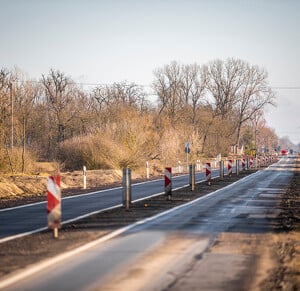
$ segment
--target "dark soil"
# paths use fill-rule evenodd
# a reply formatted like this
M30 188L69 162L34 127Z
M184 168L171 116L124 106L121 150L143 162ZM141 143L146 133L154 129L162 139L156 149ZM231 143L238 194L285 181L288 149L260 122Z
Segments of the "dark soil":
M276 262L275 266L269 272L269 276L261 284L261 290L282 290L291 291L300 290L300 158L298 158L295 172L288 190L282 197L281 206L282 211L279 218L281 226L280 232L277 236L277 242L272 249L275 262Z
M98 238L121 227L128 225L142 219L153 216L161 212L192 200L226 186L254 172L248 171L246 172L241 172L239 176L234 175L231 177L225 176L222 182L219 178L212 180L212 185L208 186L206 182L196 184L194 192L190 187L178 190L172 192L172 199L170 202L165 195L161 195L131 204L130 208L127 210L123 207L105 211L88 217L69 224L62 225L57 239L53 238L53 230L44 231L5 242L0 244L0 278L16 270L24 268L29 265L65 252ZM9 206L17 205L45 200L45 197L38 196L36 197L26 197L17 201L9 200ZM67 193L63 193L63 196L83 193L82 189L74 189Z
M119 228L130 224L192 200L223 187L242 178L254 172L252 171L241 172L239 176L234 175L231 177L225 176L222 181L218 178L213 180L211 187L204 183L196 184L194 192L189 188L181 189L173 192L172 200L168 201L165 195L161 195L131 204L129 211L122 207L106 211L69 224L63 225L59 232L59 236L57 239L53 238L52 229L2 243L0 250L0 279L16 271L38 262L73 249L93 240L97 239ZM278 257L276 266L269 271L270 276L261 283L261 290L300 290L300 268L299 264L294 264L295 259L299 260L300 250L300 241L294 238L299 237L300 227L299 228L300 208L300 173L298 170L293 178L289 189L282 199L282 213L280 217L280 221L282 225L280 232L284 232L284 241L279 240L274 249ZM28 198L21 200L23 204L46 199L43 197L37 198ZM62 195L71 195L83 193L82 189L75 189ZM19 205L21 201L15 201L15 205L11 200L7 206ZM289 238L289 233L296 233L297 235Z

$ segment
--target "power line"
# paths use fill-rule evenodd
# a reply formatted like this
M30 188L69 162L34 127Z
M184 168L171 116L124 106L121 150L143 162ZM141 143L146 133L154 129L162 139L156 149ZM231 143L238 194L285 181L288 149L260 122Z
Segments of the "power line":
M135 85L139 87L144 88L152 89L151 85L139 84L133 82L129 83L126 83L127 81L116 82L112 83L97 83L79 82L75 82L73 81L69 83L75 85L84 87L85 86L92 87L90 86L96 87L109 86L107 87L112 86L116 84L125 83L125 85ZM280 86L274 87L270 86L271 89L276 90L300 90L300 86ZM16 81L11 81L11 83L26 83L28 82L34 84L42 84L44 83L40 80L14 80ZM144 92L149 96L157 96L157 93L147 91L149 92Z
M288 86L276 87L271 87L273 86L269 87L275 90L298 90L300 89L300 85L299 87L297 86L292 86L286 87Z

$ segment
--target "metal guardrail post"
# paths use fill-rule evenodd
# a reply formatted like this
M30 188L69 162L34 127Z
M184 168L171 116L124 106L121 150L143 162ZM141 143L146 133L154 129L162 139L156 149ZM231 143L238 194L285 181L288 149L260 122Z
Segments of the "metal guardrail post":
M125 206L127 210L129 209L131 202L131 169L127 168L124 168L123 171L123 184L122 182L123 190L123 206Z
M220 179L223 180L224 178L224 161L221 160L219 163L220 169Z
M192 164L190 165L189 166L189 183L191 187L191 190L194 191L195 189L195 166L196 165Z

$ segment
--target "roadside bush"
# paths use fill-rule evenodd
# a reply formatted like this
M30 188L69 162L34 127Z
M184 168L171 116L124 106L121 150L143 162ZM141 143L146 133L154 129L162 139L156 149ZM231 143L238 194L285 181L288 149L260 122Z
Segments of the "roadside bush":
M10 149L3 149L3 147L0 151L0 171L3 173L9 173L13 174L18 173L23 173L30 174L35 172L36 166L36 157L34 153L30 151L23 152L23 148L14 147L16 148Z
M77 170L82 169L84 164L88 169L107 169L112 167L107 163L107 148L102 144L100 139L98 139L93 135L88 136L76 137L63 142L60 146L59 153L59 161L63 164L65 169L72 170Z

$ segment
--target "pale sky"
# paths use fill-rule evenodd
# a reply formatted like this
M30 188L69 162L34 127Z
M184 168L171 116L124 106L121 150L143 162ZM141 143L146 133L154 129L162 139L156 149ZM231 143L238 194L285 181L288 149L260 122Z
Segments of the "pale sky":
M137 0L0 0L0 67L12 68L16 66L33 78L39 79L42 74L47 74L50 68L58 69L79 83L108 84L125 80L142 85L148 90L154 79L153 70L175 61L184 64L197 63L201 65L216 59L238 58L266 69L269 74L269 85L277 89L277 108L270 108L266 115L268 125L273 128L279 136L288 136L294 144L300 141L300 1L296 0L153 0L146 1Z

